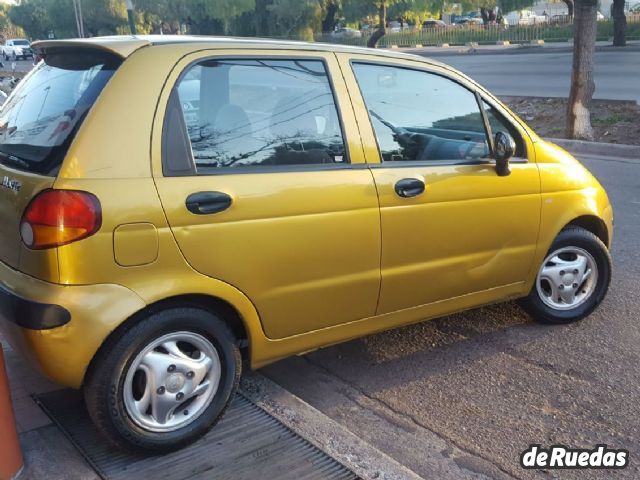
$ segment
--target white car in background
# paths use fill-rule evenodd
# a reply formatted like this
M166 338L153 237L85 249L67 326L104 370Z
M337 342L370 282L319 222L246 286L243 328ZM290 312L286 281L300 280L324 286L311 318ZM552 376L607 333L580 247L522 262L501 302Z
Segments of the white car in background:
M335 37L342 38L360 38L363 34L358 30L352 28L344 27L340 27L331 34Z
M16 60L19 58L24 60L29 57L33 59L34 57L33 51L28 40L24 39L8 39L2 47L2 54L5 60Z
M549 17L545 15L537 15L534 11L530 10L521 10L519 11L513 11L507 14L506 17L509 24L513 26L520 25L533 25L547 23L549 22Z

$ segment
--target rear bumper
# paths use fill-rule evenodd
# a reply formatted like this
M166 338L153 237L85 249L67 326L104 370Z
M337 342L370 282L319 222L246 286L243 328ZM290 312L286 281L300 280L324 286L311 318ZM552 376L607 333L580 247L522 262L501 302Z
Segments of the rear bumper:
M0 262L0 329L11 345L50 379L65 386L79 388L82 384L86 370L97 351L109 334L130 316L144 307L145 303L132 291L120 285L106 284L83 286L67 286L45 282L19 272Z
M46 330L63 326L71 320L71 314L63 307L53 304L44 304L23 298L6 289L0 283L0 317L21 327L33 330Z

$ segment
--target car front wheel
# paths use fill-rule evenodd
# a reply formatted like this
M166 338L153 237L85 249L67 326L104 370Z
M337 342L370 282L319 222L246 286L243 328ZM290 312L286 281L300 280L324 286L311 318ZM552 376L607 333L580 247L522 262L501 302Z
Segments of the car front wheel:
M577 321L587 316L599 305L606 295L611 279L612 264L609 251L602 241L594 234L582 228L572 226L564 229L554 241L538 271L535 283L529 295L520 304L531 314L534 320L542 323L563 324Z
M166 310L152 314L109 341L101 350L91 368L84 390L87 407L94 422L110 442L123 449L145 452L167 452L183 447L204 435L218 420L227 408L238 385L241 369L241 361L237 342L227 325L213 313L196 308L186 307Z

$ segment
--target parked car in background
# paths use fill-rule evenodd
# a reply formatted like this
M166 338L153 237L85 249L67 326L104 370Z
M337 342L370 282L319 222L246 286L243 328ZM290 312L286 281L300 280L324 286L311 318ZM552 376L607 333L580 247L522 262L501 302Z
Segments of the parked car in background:
M256 369L286 357L393 328L497 302L519 299L536 322L569 324L588 316L606 296L613 269L608 248L613 238L613 211L606 192L594 177L566 151L540 137L496 97L457 70L422 57L372 49L278 41L165 35L45 41L33 45L42 59L0 111L0 327L4 339L56 383L83 390L87 409L99 432L124 451L167 452L194 442L216 424L234 397L244 364Z
M339 38L359 38L363 35L360 31L352 28L342 27L335 30L332 34L333 36Z
M483 26L484 24L483 20L480 18L471 18L465 17L458 20L455 25L465 27L472 28L476 28L480 26Z
M566 24L571 22L571 17L567 14L555 14L557 15L552 15L549 20L549 23L555 25L559 25Z
M599 11L597 11L596 15L597 21L605 21L606 19L606 17Z
M388 24L387 30L391 33L397 33L401 31L410 30L415 26L405 22L402 23L398 21L389 21Z
M29 41L25 39L8 39L2 47L2 53L6 61L7 60L15 60L19 58L21 59L34 58L34 55L30 45Z
M432 19L428 19L423 22L422 27L424 29L442 28L446 28L447 26L445 22L441 20Z
M545 15L537 15L534 11L530 10L521 10L519 11L513 11L507 14L506 17L510 25L531 25L547 23L549 22L549 17Z

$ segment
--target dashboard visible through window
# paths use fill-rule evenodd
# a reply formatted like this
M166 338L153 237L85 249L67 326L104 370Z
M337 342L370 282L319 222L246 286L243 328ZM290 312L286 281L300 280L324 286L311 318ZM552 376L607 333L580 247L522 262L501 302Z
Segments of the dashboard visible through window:
M476 96L472 91L445 77L423 71L385 65L362 63L353 63L353 69L366 105L375 132L383 162L422 161L477 161L489 159L490 152L485 125ZM504 124L487 104L487 114L497 130L499 125L505 130Z

